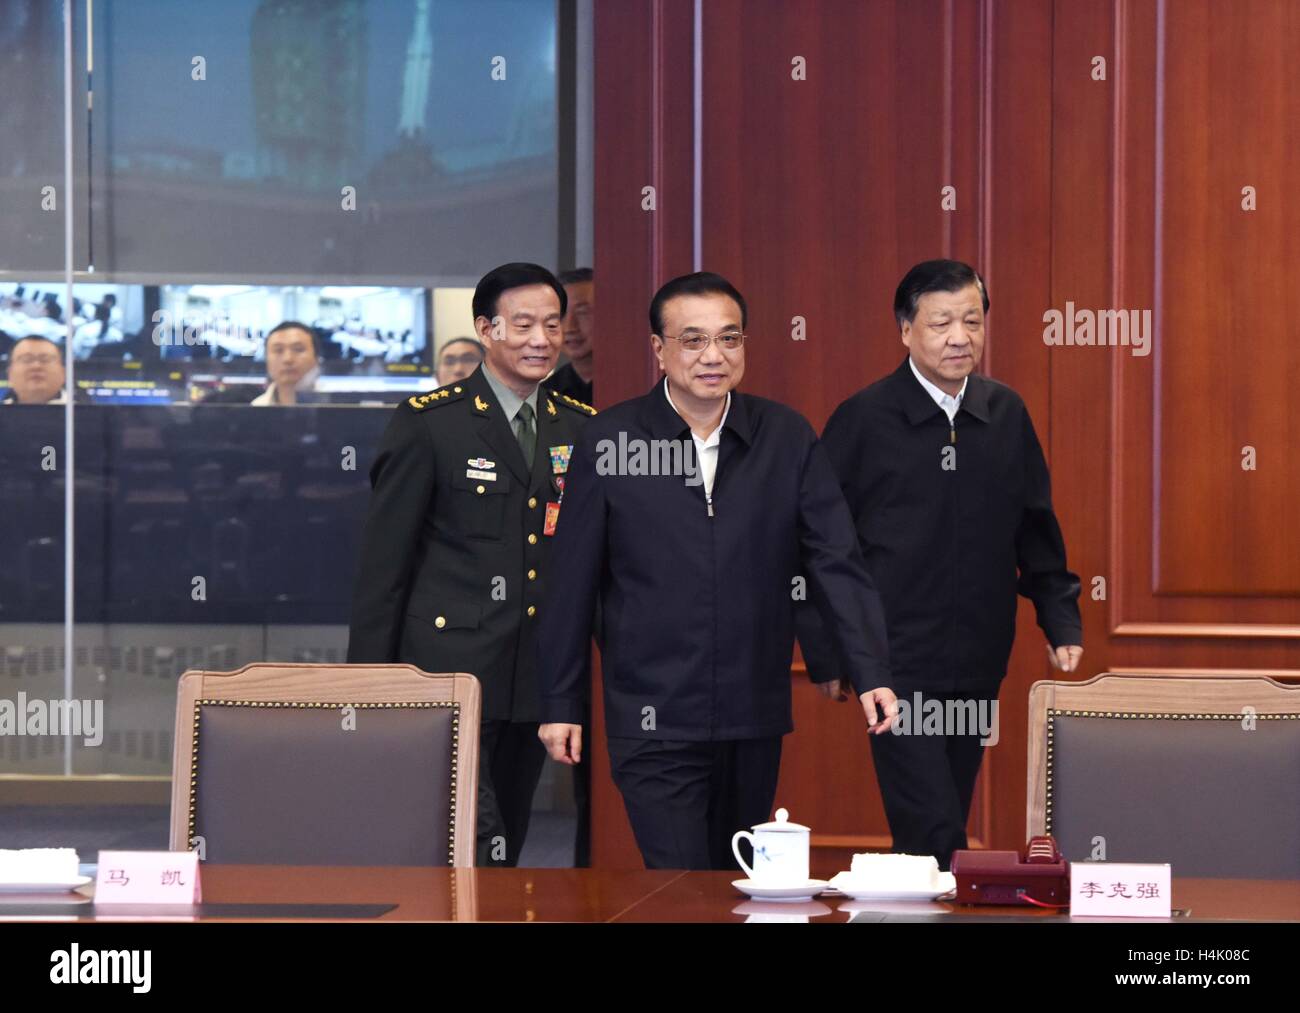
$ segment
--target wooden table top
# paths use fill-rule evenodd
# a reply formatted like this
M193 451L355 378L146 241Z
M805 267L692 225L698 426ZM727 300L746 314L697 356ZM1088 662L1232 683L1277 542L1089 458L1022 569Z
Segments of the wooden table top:
M555 922L735 922L804 916L815 922L845 922L861 912L960 919L991 915L1059 919L1056 913L1030 907L969 907L946 903L855 902L835 895L799 905L753 902L731 886L735 873L630 870L367 867L227 866L205 864L202 871L203 897L206 904L365 904L396 905L379 919L406 921ZM1174 909L1188 909L1190 918L1241 921L1300 921L1300 881L1174 879ZM85 919L95 915L87 910L76 913Z

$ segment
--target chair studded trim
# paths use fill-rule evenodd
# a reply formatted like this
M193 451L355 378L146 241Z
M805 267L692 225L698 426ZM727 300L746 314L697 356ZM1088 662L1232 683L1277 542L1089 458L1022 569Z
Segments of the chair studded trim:
M1251 720L1300 720L1300 713L1254 713L1246 714L1241 712L1157 713L1059 709L1047 708L1046 726L1045 833L1052 834L1054 785L1054 722L1056 717L1106 718L1111 719L1184 721L1209 720L1239 722L1248 716Z
M459 742L460 703L453 701L377 702L330 702L262 701L211 699L200 699L195 702L188 799L188 842L191 848L197 838L197 793L201 720L202 708L206 706L263 708L339 710L343 708L395 710L410 709L452 708L452 716L448 842L448 866L454 866L454 843L455 839Z

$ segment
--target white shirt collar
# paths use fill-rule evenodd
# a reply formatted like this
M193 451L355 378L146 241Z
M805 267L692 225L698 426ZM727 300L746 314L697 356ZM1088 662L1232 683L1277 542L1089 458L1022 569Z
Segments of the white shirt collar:
M705 447L712 447L720 445L720 434L729 412L731 396L728 391L723 413L717 427L707 438L702 441L692 433L693 437ZM667 376L665 376L663 389L669 404L680 417L682 413L677 410L669 392L669 385Z
M959 407L964 397L969 377L964 378L961 389L954 397L939 388L922 375L909 355L908 361L914 375L938 406L947 410L950 405L952 406L951 418Z

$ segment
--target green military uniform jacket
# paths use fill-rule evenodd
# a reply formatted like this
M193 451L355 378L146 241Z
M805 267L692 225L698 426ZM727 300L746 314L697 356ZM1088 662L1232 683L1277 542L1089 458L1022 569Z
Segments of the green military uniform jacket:
M383 436L370 473L372 491L352 609L347 661L357 663L407 662L429 672L469 672L481 680L484 720L538 721L539 701L534 675L536 623L542 607L564 607L562 590L545 597L551 535L546 534L547 504L561 503L564 474L579 430L595 409L540 387L538 391L535 460L526 463L518 441L481 367L464 380L409 399L397 408Z

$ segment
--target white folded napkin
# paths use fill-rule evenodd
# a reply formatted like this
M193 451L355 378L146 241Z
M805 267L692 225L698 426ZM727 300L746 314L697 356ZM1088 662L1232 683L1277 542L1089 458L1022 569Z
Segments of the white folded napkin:
M850 871L839 874L836 878L843 877L859 887L867 887L881 891L917 891L935 889L940 885L940 873L937 861L933 856L921 856L898 854L863 853L853 855Z
M69 882L78 878L78 854L74 848L34 848L30 849L0 849L0 883L58 883Z

